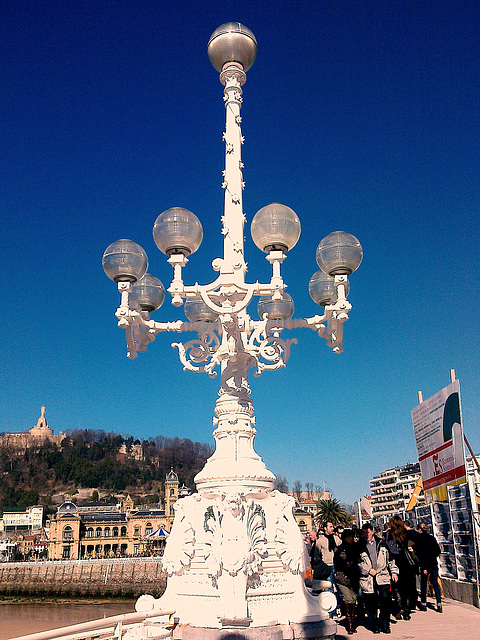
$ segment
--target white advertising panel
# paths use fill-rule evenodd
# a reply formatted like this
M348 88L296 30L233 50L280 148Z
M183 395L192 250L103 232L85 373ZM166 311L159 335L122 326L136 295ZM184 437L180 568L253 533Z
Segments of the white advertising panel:
M456 379L450 385L420 404L412 410L412 420L425 497L427 503L434 501L448 499L447 486L465 483L465 459L461 413L459 383Z

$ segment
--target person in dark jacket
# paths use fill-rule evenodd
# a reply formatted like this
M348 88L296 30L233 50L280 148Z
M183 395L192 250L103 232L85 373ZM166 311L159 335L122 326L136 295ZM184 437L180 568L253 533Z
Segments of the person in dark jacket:
M392 585L392 594L397 605L398 609L395 617L400 620L403 614L404 620L411 620L411 613L415 608L417 599L413 597L413 593L416 592L416 579L418 568L416 561L409 547L414 539L413 533L408 530L400 516L396 515L390 519L390 528L387 532L385 538L391 554L399 571L398 581Z
M443 611L441 599L441 593L438 578L438 564L437 559L441 551L437 541L429 532L428 524L420 523L417 528L420 534L417 539L415 548L420 564L421 592L421 603L419 607L420 611L427 611L427 586L429 578L434 590L436 601L436 611L440 613Z
M359 544L354 542L354 533L352 529L344 529L341 536L342 543L338 546L334 553L334 558L335 580L345 605L346 615L346 626L347 634L352 634L356 632L355 625L355 612L359 589L359 581L360 575L358 567L360 549Z

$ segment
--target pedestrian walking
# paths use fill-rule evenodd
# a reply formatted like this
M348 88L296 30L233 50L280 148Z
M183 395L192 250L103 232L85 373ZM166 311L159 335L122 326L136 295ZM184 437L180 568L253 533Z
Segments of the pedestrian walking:
M392 583L392 594L397 607L397 611L395 616L398 620L402 618L407 621L411 619L411 612L415 609L416 599L413 598L413 592L416 591L416 577L418 570L418 566L409 546L413 538L413 534L406 527L401 517L395 514L390 521L390 527L386 534L386 542L392 557L399 571L397 581Z
M427 585L429 579L433 588L436 600L436 610L439 614L443 612L439 582L438 569L438 563L437 559L441 551L437 541L434 536L429 533L429 527L424 523L420 523L417 528L420 534L416 541L416 551L420 564L421 602L419 608L422 611L427 611Z
M377 634L381 632L390 633L390 612L391 608L390 591L390 582L398 580L398 569L390 555L388 548L384 540L378 536L374 535L373 528L370 523L365 523L362 527L362 531L365 541L365 549L361 552L359 561L360 583L366 609L373 633Z
M358 597L360 575L358 566L359 558L359 544L354 542L354 533L352 529L344 529L341 536L341 543L334 553L334 558L335 580L345 606L346 622L346 626L347 634L352 634L356 632L355 621L356 605Z
M331 592L336 594L338 601L338 591L334 577L334 563L333 561L335 549L341 544L341 539L335 533L334 524L330 521L325 521L323 528L319 532L316 543L316 547L320 550L322 558L326 565L328 565L330 569L330 575L329 579L332 585L330 589ZM332 618L338 620L340 612L338 610L331 614Z

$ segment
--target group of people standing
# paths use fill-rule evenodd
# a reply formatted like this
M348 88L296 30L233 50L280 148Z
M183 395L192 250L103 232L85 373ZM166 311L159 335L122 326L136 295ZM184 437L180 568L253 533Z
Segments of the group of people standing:
M315 531L308 532L306 541L314 580L329 580L345 615L347 634L356 633L356 618L367 615L373 633L390 633L390 618L392 613L397 620L411 620L411 614L417 609L427 611L427 588L429 579L435 594L437 612L442 613L441 592L439 584L437 559L440 553L439 545L424 523L420 523L415 531L398 516L394 516L382 536L378 535L370 523L365 523L361 529L350 529L336 530L330 521L316 535ZM420 574L420 603L418 601L417 578Z

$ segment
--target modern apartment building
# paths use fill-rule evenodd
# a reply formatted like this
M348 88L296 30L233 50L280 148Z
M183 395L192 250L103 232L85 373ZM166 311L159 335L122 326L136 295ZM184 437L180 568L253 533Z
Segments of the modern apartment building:
M0 533L25 530L34 530L41 529L43 525L44 509L42 505L28 507L24 512L4 512L2 518L0 518Z
M385 521L395 514L406 510L416 484L420 476L420 467L418 463L409 463L403 466L400 466L386 470L370 480L372 518L376 520L381 520ZM423 493L422 493L416 506L423 503Z

